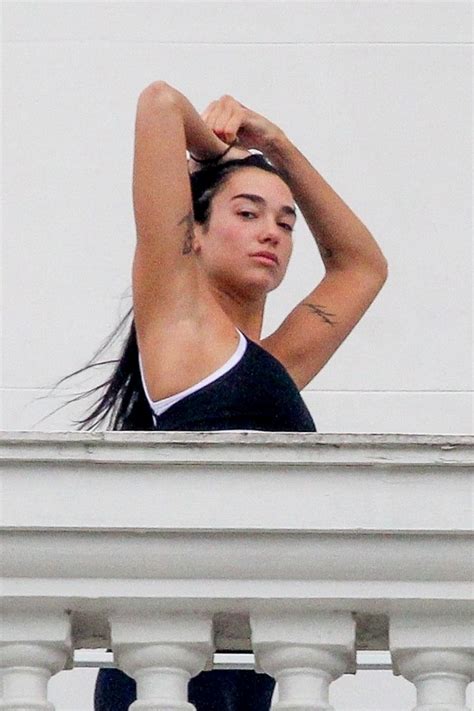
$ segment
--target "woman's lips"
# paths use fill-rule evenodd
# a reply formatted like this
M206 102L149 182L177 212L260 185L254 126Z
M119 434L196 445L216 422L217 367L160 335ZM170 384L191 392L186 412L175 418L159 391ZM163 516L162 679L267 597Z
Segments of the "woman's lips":
M258 259L264 263L277 266L278 262L276 256L275 257L271 257L264 254L255 254L250 256L254 257L254 258Z

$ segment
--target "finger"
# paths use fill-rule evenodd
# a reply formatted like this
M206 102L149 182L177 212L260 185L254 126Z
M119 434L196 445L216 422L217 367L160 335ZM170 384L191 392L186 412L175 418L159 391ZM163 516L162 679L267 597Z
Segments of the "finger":
M242 115L238 102L229 95L225 95L217 102L216 109L216 114L214 119L213 128L214 132L225 142L230 143L235 139ZM229 124L231 129L227 131Z
M205 122L212 111L215 106L216 102L212 101L200 115Z
M211 115L215 116L218 115L225 111L229 111L231 108L225 98L226 97L221 97L221 98L210 103L203 113L208 120Z
M238 132L242 122L242 115L238 113L234 113L229 119L225 125L223 129L222 135L224 136L223 140L228 143L238 142Z
M222 110L216 119L213 128L214 132L225 142L230 143L235 137L236 132L240 124L240 117L235 115L235 110L232 108L227 110ZM230 132L227 128L230 127Z
M216 106L213 111L211 116L212 124L212 129L217 133L221 133L224 127L224 126L231 114L231 110L225 107L221 104Z
M212 130L213 130L218 114L218 110L215 106L213 107L204 113L203 119L208 127Z

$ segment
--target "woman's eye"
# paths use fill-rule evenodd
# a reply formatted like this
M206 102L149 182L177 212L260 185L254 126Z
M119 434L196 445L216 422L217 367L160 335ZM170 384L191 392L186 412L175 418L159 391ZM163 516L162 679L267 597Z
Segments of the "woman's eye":
M243 216L247 218L247 217L256 218L259 216L249 211L240 211L238 214ZM291 232L289 233L293 232L293 227L290 225L286 223L279 223L279 226L283 227L286 231Z
M256 217L256 215L255 214L248 211L242 211L238 214L245 216L249 216Z

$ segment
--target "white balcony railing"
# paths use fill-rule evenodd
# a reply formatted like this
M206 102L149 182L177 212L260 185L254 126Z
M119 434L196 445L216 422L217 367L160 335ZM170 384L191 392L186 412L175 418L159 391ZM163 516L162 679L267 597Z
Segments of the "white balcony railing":
M279 698L272 708L287 711L328 711L328 686L343 673L356 673L356 650L390 650L394 673L403 675L417 686L417 711L466 711L466 688L473 675L474 658L472 526L473 522L474 438L467 436L356 435L246 433L9 433L0 435L2 503L2 623L0 660L3 671L3 694L0 709L48 711L47 682L51 675L72 665L75 649L112 648L116 664L137 679L140 711L189 711L186 695L187 681L202 670L211 668L214 652L254 652L257 671L265 671L278 681Z

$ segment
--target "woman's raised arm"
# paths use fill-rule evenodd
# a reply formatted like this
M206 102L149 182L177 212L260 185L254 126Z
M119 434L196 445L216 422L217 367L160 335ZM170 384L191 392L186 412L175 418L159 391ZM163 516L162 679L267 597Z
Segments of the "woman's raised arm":
M363 316L385 283L388 273L387 261L375 239L362 222L285 135L281 132L268 150L268 156L274 165L285 170L291 190L314 237L326 270L324 278L291 312L275 332L262 341L262 345L283 362L301 390L309 383L328 361Z
M227 146L209 129L186 97L164 82L157 81L150 85L140 95L136 112L133 182L133 201L136 225L137 241L133 270L133 292L135 320L139 339L165 319L189 318L196 307L196 264L191 247L193 223L192 201L186 154L186 148L199 157L207 158L221 154Z
M260 343L281 361L301 389L309 383L330 358L365 313L387 279L387 262L379 246L367 228L288 138L281 129L227 94L211 104L202 116L212 131L230 141L237 137L245 145L252 145L261 148L270 161L286 175L286 180L315 240L326 270L326 275L304 300L294 308L276 331Z

